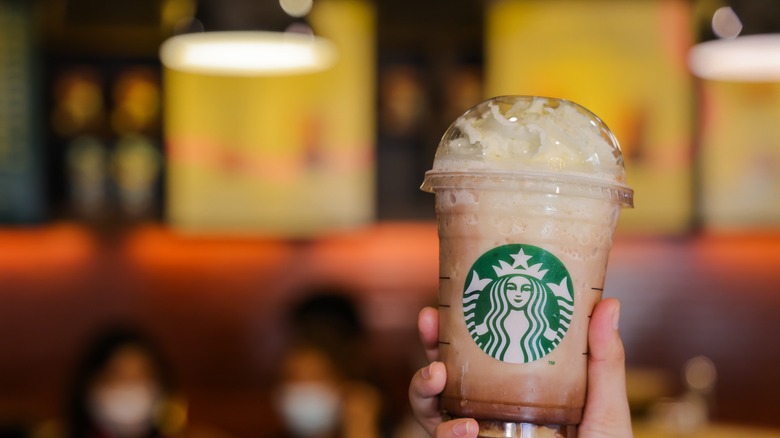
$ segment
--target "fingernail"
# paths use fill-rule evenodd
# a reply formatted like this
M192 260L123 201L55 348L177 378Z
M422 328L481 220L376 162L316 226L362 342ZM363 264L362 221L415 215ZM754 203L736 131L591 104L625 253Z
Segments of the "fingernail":
M612 318L612 322L613 330L617 331L619 327L620 311L620 306L618 305L613 312Z
M434 363L431 363L430 365L422 369L422 377L427 380L428 379L429 379L432 374L432 367Z
M469 432L469 427L470 421L463 421L456 423L453 427L453 431L454 435L459 436L466 436Z

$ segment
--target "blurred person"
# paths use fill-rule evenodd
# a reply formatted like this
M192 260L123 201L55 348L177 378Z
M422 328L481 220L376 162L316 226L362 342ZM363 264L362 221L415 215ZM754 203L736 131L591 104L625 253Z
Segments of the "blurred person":
M88 348L77 368L67 402L67 416L63 422L47 422L34 433L33 438L152 438L194 436L214 436L214 433L192 433L185 429L186 410L182 401L175 396L172 373L160 350L151 338L132 328L118 327L103 331Z
M273 392L273 401L284 427L286 436L298 438L372 438L381 436L382 410L381 392L366 377L367 366L362 347L364 335L363 325L352 301L338 288L318 288L307 294L305 299L293 308L288 321L292 335L292 339L280 362L277 384Z

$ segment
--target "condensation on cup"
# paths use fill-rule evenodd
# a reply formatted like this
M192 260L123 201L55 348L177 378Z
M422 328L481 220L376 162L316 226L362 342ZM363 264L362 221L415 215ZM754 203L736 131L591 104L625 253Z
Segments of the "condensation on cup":
M566 100L529 96L500 96L482 102L458 118L445 133L436 152L432 170L426 172L422 190L434 192L440 244L439 335L441 356L449 376L441 400L441 407L449 416L476 418L480 424L480 436L515 437L574 437L581 419L586 395L587 331L592 310L601 299L608 256L621 207L633 207L633 192L626 184L622 153L613 134L599 118L578 104Z

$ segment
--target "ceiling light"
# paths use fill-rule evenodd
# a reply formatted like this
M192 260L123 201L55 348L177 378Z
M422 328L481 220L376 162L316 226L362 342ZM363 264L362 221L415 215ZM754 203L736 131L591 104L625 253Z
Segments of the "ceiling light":
M160 50L160 58L165 66L172 69L194 73L228 75L253 76L295 74L311 73L324 70L332 66L336 59L336 49L333 44L322 38L290 32L227 31L185 34L172 37L163 43Z
M709 41L698 44L692 48L689 54L689 66L693 74L704 79L728 81L749 82L771 82L780 81L780 34L757 34L741 36L731 39L724 39Z

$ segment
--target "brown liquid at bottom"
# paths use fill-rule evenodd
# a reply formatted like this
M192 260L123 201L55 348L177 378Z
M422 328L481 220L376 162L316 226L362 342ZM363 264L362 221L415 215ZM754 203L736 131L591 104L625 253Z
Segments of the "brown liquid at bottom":
M478 437L489 438L578 438L578 424L581 420L583 410L579 408L570 409L534 407L473 402L464 403L448 397L441 397L441 408L446 412L458 411L461 415L450 417L455 418L460 416L472 418L476 418L479 425L479 432ZM492 416L506 418L504 420L490 420L479 417L486 413ZM447 409L447 405L451 403L458 403L459 409ZM516 417L515 421L505 420Z
M516 404L491 403L471 401L467 401L451 397L443 396L440 400L440 408L454 416L473 418L490 418L499 423L525 423L567 425L576 425L581 422L583 410L581 407L572 408L558 407L543 407L523 406Z
M571 425L539 425L528 423L516 423L488 420L477 420L479 425L479 432L478 437L491 438L577 438L577 426Z

